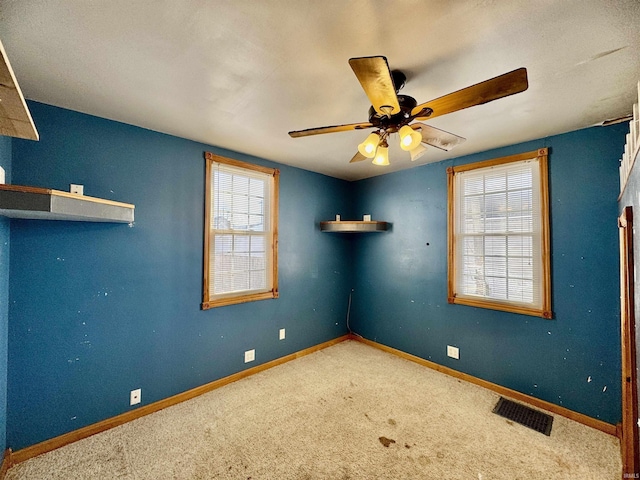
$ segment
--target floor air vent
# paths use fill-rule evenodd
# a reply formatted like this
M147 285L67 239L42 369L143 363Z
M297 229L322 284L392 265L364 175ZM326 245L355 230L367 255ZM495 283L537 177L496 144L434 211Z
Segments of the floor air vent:
M550 436L553 421L553 417L510 400L501 397L492 412L503 417L523 425L548 436Z

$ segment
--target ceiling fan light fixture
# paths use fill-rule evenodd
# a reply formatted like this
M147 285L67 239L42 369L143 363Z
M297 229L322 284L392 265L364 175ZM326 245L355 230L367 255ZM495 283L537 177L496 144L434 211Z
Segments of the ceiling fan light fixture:
M428 148L421 144L418 144L418 146L410 151L411 157L411 161L414 161L421 157L427 150L427 149Z
M358 149L359 153L368 158L374 158L380 142L380 137L377 132L373 132L367 137L364 142L358 145Z
M390 164L389 161L388 144L384 140L378 148L375 157L372 162L374 165L383 166L387 166Z
M402 149L406 151L410 151L417 147L421 143L422 137L420 133L416 131L408 125L404 125L398 132L400 137L400 145Z
M401 150L410 152L412 162L416 160L427 150L422 144L448 151L465 141L464 138L422 123L411 123L415 120L422 121L493 101L528 90L527 70L523 67L420 104L413 97L398 94L407 79L401 71L391 71L386 57L381 56L349 58L349 63L371 104L368 122L336 125L288 132L292 138L321 134L375 128L375 132L370 134L358 147L358 151L349 163L359 162L370 157L375 165L389 165L388 136L399 133Z

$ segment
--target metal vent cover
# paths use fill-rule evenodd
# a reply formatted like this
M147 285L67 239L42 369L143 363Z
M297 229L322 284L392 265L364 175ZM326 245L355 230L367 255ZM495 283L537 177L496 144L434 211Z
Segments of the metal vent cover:
M549 415L510 400L500 397L492 412L532 429L545 435L550 436L553 422L553 417Z

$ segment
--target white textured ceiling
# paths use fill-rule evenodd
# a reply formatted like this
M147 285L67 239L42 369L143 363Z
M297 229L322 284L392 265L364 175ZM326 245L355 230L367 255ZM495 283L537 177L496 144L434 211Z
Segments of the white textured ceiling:
M248 0L228 1L196 0L0 0L0 36L26 98L238 151L344 179L355 180L550 135L576 130L631 113L640 77L640 0L327 0ZM402 93L413 97L421 103L523 66L528 69L529 89L525 92L425 122L467 138L465 143L449 153L432 148L413 164L407 152L391 148L390 167L377 167L368 162L348 163L367 132L355 131L291 139L287 131L368 120L368 100L348 64L349 57L386 55L392 68L403 70L409 79Z

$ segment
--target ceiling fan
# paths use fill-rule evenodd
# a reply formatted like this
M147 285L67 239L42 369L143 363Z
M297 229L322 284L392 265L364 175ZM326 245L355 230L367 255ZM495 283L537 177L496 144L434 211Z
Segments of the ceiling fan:
M528 87L526 68L520 68L419 105L413 97L397 94L405 85L406 77L400 70L390 70L386 57L382 56L350 58L349 63L371 103L368 122L321 127L289 132L290 136L294 138L320 134L373 128L377 129L358 146L358 153L351 159L351 163L371 158L376 165L389 165L388 152L388 139L390 134L398 133L400 137L400 145L402 149L410 152L412 161L420 157L426 150L425 144L447 151L464 142L464 138L419 122L411 123L415 120L426 120L525 91Z

